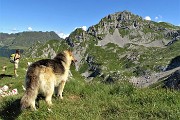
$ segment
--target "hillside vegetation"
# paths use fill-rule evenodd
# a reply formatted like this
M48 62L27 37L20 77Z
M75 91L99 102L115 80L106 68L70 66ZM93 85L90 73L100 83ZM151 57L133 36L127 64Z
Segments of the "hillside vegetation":
M60 100L53 96L53 107L48 107L43 98L39 100L39 107L37 111L26 110L20 113L19 107L19 103L24 91L23 90L22 86L24 83L25 72L26 66L26 62L31 60L22 59L21 61L19 71L18 69L19 77L17 78L13 78L5 77L0 79L0 86L6 85L10 86L10 90L17 88L18 90L18 95L3 97L5 98L0 97L0 119L15 119L22 120L35 119L33 120L42 119L79 119L136 119L134 120L145 119L180 119L180 109L179 111L180 103L180 94L178 91L174 91L162 89L152 89L146 88L142 89L136 88L127 82L123 81L115 82L115 84L110 84L99 82L100 77L92 81L84 81L85 78L80 76L77 72L73 66L71 70L73 75L66 84L64 92L64 99ZM13 68L12 64L7 62L5 63L8 67L6 74L13 74Z
M0 41L1 49L8 52L19 47L23 50L22 57L18 71L19 77L15 78L7 75L13 75L13 64L11 64L7 58L1 57L0 62L0 67L7 66L7 69L5 73L6 77L0 78L0 87L7 85L9 86L11 91L14 87L18 89L18 95L4 97L0 97L0 119L57 119L90 119L94 120L105 119L109 120L124 119L142 120L146 119L159 120L163 119L176 120L180 119L180 95L179 91L180 65L180 27L168 23L162 22L158 23L153 21L148 21L137 15L135 15L127 11L123 11L108 15L101 19L99 23L93 25L86 31L80 28L75 30L65 39L59 39L54 32L49 32L45 33L39 32L10 34L12 35L2 34ZM26 110L22 112L19 109L19 102L24 92L23 87L27 66L27 62L32 62L46 58L53 58L57 53L67 49L71 49L77 61L71 68L72 75L66 85L64 92L64 99L60 100L54 96L53 99L53 107L48 107L45 102L41 97L37 104L39 107L37 111ZM4 75L3 71L0 71L2 76ZM1 55L4 52L0 51ZM21 42L25 40L27 42ZM135 86L140 86L140 88Z
M38 31L40 32L31 31L29 32L24 32L12 34L2 33L0 33L0 56L9 57L9 55L13 53L16 49L20 49L21 51L22 52L26 50L30 47L34 45L35 44L39 43L43 44L48 41L51 40L55 39L58 40L62 40L56 33L52 31L50 32L44 32Z

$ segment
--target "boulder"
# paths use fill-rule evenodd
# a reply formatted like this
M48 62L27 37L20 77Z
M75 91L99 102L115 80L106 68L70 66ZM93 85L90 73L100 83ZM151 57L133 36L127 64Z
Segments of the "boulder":
M180 70L178 70L176 71L167 78L164 83L164 87L177 90L180 90Z
M176 68L180 66L180 56L176 56L178 57L173 58L168 66L167 65L166 71Z

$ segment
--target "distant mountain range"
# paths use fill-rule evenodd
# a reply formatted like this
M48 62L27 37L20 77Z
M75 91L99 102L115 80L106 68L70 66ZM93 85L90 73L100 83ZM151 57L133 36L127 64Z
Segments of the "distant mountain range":
M61 40L61 38L54 32L53 31L49 32L43 32L39 31L39 32L32 31L30 32L24 32L12 34L2 33L0 33L0 55L2 56L6 56L6 57L11 53L15 51L15 49L21 49L23 51L27 49L37 43L39 43L43 44L47 42L49 40Z
M123 11L108 15L101 19L98 24L90 26L87 31L82 30L84 29L79 28L75 30L65 39L60 39L56 33L52 32L28 32L18 33L13 35L1 34L0 40L0 44L2 47L6 46L9 48L17 46L26 47L25 52L26 57L39 58L50 58L54 57L56 53L65 49L72 49L76 58L78 61L76 64L76 70L83 76L90 80L97 77L103 82L111 83L120 80L127 80L132 81L133 76L137 78L144 76L144 78L148 83L148 76L155 75L153 74L165 71L169 68L173 69L179 67L179 63L175 60L177 65L171 67L172 61L177 58L180 54L180 27L173 25L169 23L161 22L157 23L157 22L145 20L141 17L132 13L127 11Z

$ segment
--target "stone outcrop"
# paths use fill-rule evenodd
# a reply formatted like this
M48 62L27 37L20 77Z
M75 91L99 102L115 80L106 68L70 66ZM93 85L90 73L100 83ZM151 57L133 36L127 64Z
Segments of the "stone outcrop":
M180 56L176 56L178 57L173 58L169 64L166 69L166 71L173 69L177 67L180 67Z
M166 79L165 79L164 83L164 87L172 89L180 90L180 70L175 71L173 74L172 74Z

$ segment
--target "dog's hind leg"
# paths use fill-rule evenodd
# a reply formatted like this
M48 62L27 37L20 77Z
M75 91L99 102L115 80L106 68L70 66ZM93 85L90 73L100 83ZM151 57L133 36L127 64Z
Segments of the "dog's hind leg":
M45 100L50 107L52 104L52 95L54 94L48 94L45 99Z
M46 101L49 106L53 105L52 104L52 97L54 90L54 86L49 87L46 91L45 101Z
M63 99L62 93L63 93L64 88L66 81L61 81L60 85L58 87L58 92L57 96L61 97L59 98L62 99Z
M21 110L22 110L29 107L35 110L36 110L35 101L38 94L38 88L39 90L38 85L38 81L37 83L38 79L37 76L26 76L26 90L22 98L21 99L21 103L20 101L21 106Z
M22 110L29 107L35 110L36 110L35 101L36 98L38 93L36 89L32 90L34 89L28 88L27 89L23 97L22 98L20 104L21 102L21 110Z
M36 100L32 101L31 108L34 110L36 110L35 101Z

